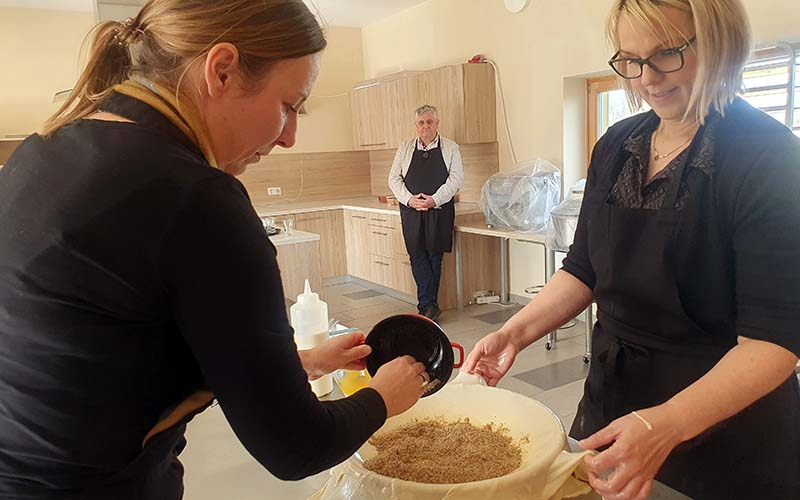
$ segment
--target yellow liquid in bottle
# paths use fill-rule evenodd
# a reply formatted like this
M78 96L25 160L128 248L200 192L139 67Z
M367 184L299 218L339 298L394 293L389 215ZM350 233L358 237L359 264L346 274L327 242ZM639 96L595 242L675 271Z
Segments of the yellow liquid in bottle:
M366 370L356 371L348 370L344 370L344 375L338 379L338 383L341 390L345 396L349 396L361 389L368 386L371 379L371 377Z

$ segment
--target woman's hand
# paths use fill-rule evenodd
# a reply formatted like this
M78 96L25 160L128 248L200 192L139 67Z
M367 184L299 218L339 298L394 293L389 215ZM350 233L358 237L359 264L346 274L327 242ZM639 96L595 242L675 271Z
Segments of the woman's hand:
M406 411L417 402L423 393L424 386L428 381L428 375L423 364L416 361L413 357L407 355L395 359L379 368L369 385L380 394L385 404L388 418Z
M331 338L322 344L312 349L299 352L302 364L308 375L310 380L315 380L338 369L357 370L364 370L364 358L371 353L371 347L364 344L366 337L363 332L353 332L347 334L339 335Z
M593 449L611 444L609 448L593 456L587 456L585 460L589 468L590 485L605 499L644 500L651 494L654 478L670 453L682 440L679 436L680 420L673 414L666 403L660 406L638 411L641 419L632 413L619 418L591 436L579 442L580 446L585 449ZM653 427L649 430L647 424Z
M511 367L520 349L509 333L499 330L486 336L477 343L467 358L462 370L468 373L476 373L483 377L489 386L495 386Z

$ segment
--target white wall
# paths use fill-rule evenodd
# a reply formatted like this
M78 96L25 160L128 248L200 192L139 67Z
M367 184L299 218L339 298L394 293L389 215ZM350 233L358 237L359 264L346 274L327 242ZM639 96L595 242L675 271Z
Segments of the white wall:
M0 7L0 60L4 64L0 75L0 139L7 135L26 135L39 130L46 119L56 111L61 103L52 103L55 92L72 88L81 68L80 52L83 39L95 23L95 13L90 11L82 12ZM326 31L328 46L322 56L322 64L318 80L308 104L309 114L300 118L297 146L290 150L275 149L277 153L348 151L353 149L352 125L348 92L354 83L364 79L361 32L359 28L330 27ZM104 5L101 14L104 19L123 19L137 14L139 7Z
M58 109L60 103L53 103L54 94L59 91L72 88L79 72L79 53L82 41L94 22L94 14L90 12L78 12L15 8L0 8L0 60L4 66L0 74L0 138L10 134L28 134L38 130L46 119Z
M575 105L581 101L579 81L569 79L607 71L606 61L610 55L604 41L604 22L612 0L535 0L520 14L509 14L499 0L430 0L425 3L365 27L363 33L365 77L369 78L405 69L425 69L440 65L464 62L474 54L483 53L498 64L506 99L509 122L518 161L540 156L563 168L564 185L569 186L584 175L586 153L579 139L584 132L573 130L581 116ZM800 39L800 2L796 0L743 0L749 13L756 41L795 40ZM537 247L512 243L511 260L511 292L522 295L524 287L543 282L543 257ZM501 170L513 165L509 149L502 127L498 126ZM498 125L502 125L500 110L498 105Z

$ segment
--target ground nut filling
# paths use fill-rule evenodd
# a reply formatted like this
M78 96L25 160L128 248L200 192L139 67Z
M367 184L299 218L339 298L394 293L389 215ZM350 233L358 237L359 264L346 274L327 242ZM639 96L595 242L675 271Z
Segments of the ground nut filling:
M368 441L377 448L378 454L363 464L367 469L385 476L416 482L438 484L464 483L501 477L519 468L522 457L521 447L510 438L507 428L493 423L478 427L470 423L469 419L450 421L439 417L427 419L416 419L391 431L378 433Z

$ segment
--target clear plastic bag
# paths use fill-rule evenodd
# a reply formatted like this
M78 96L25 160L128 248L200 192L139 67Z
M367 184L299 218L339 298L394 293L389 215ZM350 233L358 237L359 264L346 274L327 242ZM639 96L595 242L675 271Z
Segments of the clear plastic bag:
M585 187L585 179L581 179L571 188L568 196L556 207L551 212L550 219L548 223L546 237L546 246L554 251L567 252L573 241L576 230Z
M510 229L523 232L541 232L545 230L552 209L558 204L560 197L560 170L551 163L541 158L520 163L511 170L498 173L492 176L484 183L478 205L483 209L487 224L494 227Z

